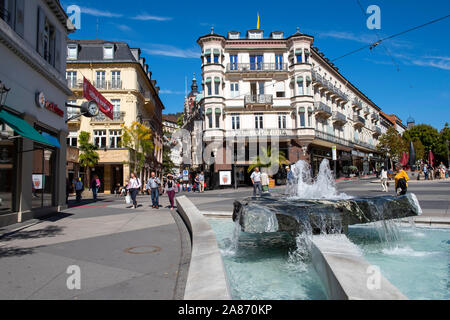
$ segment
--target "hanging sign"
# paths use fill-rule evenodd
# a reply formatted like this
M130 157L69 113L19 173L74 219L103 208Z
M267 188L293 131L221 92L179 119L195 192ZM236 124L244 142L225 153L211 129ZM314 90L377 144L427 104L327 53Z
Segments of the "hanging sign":
M94 100L96 101L98 105L101 112L102 112L112 120L113 120L113 105L100 93L97 90L86 78L84 78L83 83L83 97L89 101Z

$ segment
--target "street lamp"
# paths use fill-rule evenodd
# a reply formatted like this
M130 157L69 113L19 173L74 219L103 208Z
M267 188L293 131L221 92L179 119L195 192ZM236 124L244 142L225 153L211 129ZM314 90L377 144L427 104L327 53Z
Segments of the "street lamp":
M0 82L0 111L2 110L6 102L7 97L9 92L11 89L12 88L7 88L4 83L3 84L1 80Z

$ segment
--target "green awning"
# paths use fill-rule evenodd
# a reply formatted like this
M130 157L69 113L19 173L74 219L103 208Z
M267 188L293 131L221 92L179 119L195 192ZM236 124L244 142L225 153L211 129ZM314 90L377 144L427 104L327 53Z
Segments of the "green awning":
M312 107L308 107L308 112L313 112L313 108Z
M216 49L213 50L214 55L220 55L220 50Z
M211 78L206 78L206 83L211 83Z
M215 77L214 80L214 82L218 83L222 82L221 81L219 77Z
M206 115L208 115L212 114L212 109L210 108L209 107L206 111Z
M310 76L306 76L306 80L307 82L311 82L311 80Z
M219 108L215 108L215 113L217 114L221 114L221 109Z
M205 55L210 55L211 54L211 50L210 49L206 49L208 50L205 50Z
M303 77L301 76L297 78L297 83L303 82Z
M6 123L10 127L18 134L25 138L27 138L36 142L42 143L44 144L53 146L54 145L50 142L29 124L24 120L20 118L5 110L0 110L0 120Z
M308 49L305 49L305 55L309 55L310 54Z
M295 55L301 55L302 53L302 49L296 49L295 51Z
M299 113L304 113L305 112L305 108L304 107L300 107L299 109Z

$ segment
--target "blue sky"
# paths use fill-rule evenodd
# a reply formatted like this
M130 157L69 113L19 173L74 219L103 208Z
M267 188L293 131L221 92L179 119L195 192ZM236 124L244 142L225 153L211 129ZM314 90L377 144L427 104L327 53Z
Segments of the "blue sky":
M241 1L237 3L216 1L159 1L137 0L122 1L116 0L61 0L64 9L73 4L80 6L82 10L81 28L69 37L76 39L100 38L104 40L125 41L132 47L140 47L161 90L160 95L166 107L165 113L181 112L183 108L186 76L189 87L194 71L200 79L201 73L200 49L196 42L199 36L209 33L212 25L215 32L224 35L231 30L245 31L256 27L257 11L260 15L261 27L267 37L272 30L281 30L288 36L296 32L297 27L303 32L315 37L314 43L328 58L333 59L377 40L377 34L366 27L366 18L356 0L335 0L283 2L265 1ZM373 50L366 49L335 62L342 74L388 114L395 113L405 122L410 115L419 123L431 124L440 130L450 119L450 18L384 42ZM450 0L419 1L415 0L391 0L379 1L359 0L364 10L370 5L378 5L381 10L381 29L376 31L382 38L446 15L450 14Z

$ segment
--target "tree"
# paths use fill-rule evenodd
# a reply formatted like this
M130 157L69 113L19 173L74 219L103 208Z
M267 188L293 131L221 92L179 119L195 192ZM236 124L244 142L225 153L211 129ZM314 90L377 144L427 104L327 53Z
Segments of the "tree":
M381 135L379 139L379 143L376 148L386 157L389 157L395 162L399 162L403 153L408 151L407 143L398 133L394 127L390 127L385 134Z
M402 137L407 141L415 141L420 140L424 147L426 151L431 150L436 151L436 148L439 142L439 134L438 130L433 127L429 125L423 124L419 124L404 132Z
M163 148L163 166L164 174L166 174L172 171L175 166L175 165L171 159L171 148L168 146L164 145Z
M448 165L450 165L449 161L450 161L449 153L450 133L450 128L448 123L446 123L444 128L441 131L439 135L439 140L437 145L435 149L435 154L439 162L442 161Z
M183 115L182 115L178 117L177 121L177 125L180 127L182 127L184 123Z
M138 122L134 121L129 128L122 123L123 133L121 142L121 146L129 149L131 161L125 163L130 165L130 169L136 173L139 173L142 182L142 170L145 164L146 158L147 156L152 154L154 146L152 139L152 130L144 125Z
M263 168L268 168L274 165L281 166L285 164L290 164L286 158L284 153L280 151L272 152L272 149L270 147L266 148L262 147L260 151L260 154L254 157L247 171L250 172L256 167Z
M95 167L98 163L99 159L99 154L94 150L97 150L97 146L91 143L90 142L90 132L81 131L79 137L79 148L80 152L79 159L79 163L81 167L84 167L85 179L87 178L87 168L91 168ZM86 184L86 179L84 183Z

